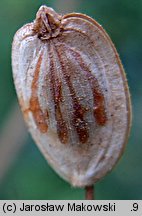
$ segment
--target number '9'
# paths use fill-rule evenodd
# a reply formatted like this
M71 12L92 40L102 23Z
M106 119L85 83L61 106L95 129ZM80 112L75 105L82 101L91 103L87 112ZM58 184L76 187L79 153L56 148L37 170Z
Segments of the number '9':
M133 203L133 211L138 211L138 203Z

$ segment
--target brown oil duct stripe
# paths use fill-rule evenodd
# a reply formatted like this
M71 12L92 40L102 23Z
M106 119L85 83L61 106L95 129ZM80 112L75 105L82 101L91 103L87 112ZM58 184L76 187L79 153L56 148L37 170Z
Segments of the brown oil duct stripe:
M38 82L40 71L41 64L43 55L43 53L41 53L38 60L34 74L33 80L32 83L32 92L30 101L30 105L29 112L30 110L33 114L34 119L37 126L40 131L40 132L45 133L47 132L48 126L46 122L46 121L48 118L48 112L44 113L41 109L40 104L38 98Z
M75 128L79 138L79 141L82 143L86 143L89 137L88 125L86 121L84 120L84 116L86 112L89 109L84 108L79 102L74 89L71 81L70 74L71 69L68 61L65 55L65 51L64 51L63 47L59 46L61 47L56 48L57 53L58 55L59 61L60 61L63 74L63 75L65 79L71 94L73 105L73 112L72 123L74 128Z
M96 120L96 121L99 125L104 126L106 123L107 119L105 105L105 101L104 96L102 92L98 82L97 80L90 70L84 62L80 54L76 51L68 47L65 47L67 51L67 48L70 53L71 51L71 53L75 59L79 64L82 70L82 72L84 72L91 86L93 92L94 106L93 110L94 116Z
M55 64L53 63L57 60L55 60L53 55L54 51L52 49L53 44L49 44L49 52L50 62L49 77L50 79L51 89L53 97L55 110L55 116L57 124L57 130L58 136L61 142L61 143L66 144L68 141L68 129L65 120L63 118L62 113L60 108L60 104L62 101L62 84L58 77L57 72L57 68L55 68Z

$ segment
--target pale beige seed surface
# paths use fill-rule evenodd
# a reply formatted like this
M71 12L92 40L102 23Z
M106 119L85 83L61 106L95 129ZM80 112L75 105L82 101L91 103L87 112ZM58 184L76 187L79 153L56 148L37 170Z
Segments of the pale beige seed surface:
M92 184L96 182L111 170L121 156L129 134L131 118L131 109L129 92L125 75L118 55L115 48L107 34L99 24L88 16L74 13L63 16L57 14L50 8L42 6L39 10L35 21L22 27L15 35L12 48L12 59L13 75L16 89L20 105L30 132L36 143L46 159L58 174L73 185L81 187Z

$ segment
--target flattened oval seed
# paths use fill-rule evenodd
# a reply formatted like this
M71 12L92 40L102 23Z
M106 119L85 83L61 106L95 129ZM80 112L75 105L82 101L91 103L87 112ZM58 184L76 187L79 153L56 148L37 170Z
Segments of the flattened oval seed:
M93 19L85 15L76 13L68 14L63 16L58 14L51 8L45 6L41 6L37 13L35 21L24 26L15 34L12 49L12 59L13 75L19 101L27 124L31 134L44 156L58 174L73 185L81 187L94 184L96 182L112 169L122 154L125 145L127 141L130 129L131 119L131 108L129 92L126 77L120 60L116 50L108 35L100 25Z

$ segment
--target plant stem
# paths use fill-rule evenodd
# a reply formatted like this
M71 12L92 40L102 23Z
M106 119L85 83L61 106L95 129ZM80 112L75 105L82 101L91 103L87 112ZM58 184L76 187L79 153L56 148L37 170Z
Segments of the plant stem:
M94 200L95 199L94 192L94 186L92 185L90 186L86 186L85 189L85 199L88 200Z

